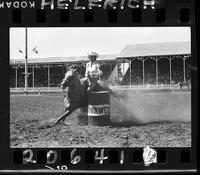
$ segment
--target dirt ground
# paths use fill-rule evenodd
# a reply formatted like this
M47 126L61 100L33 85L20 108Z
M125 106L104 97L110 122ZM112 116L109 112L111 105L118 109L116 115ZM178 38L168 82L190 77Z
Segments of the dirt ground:
M191 146L191 122L183 121L165 121L165 119L158 121L157 117L155 121L146 120L148 121L144 123L144 115L142 122L139 122L138 113L133 115L120 105L120 103L116 103L117 99L111 98L111 124L108 126L79 126L77 123L77 111L67 118L64 123L50 128L41 128L42 125L47 122L51 122L61 115L64 111L63 100L63 95L46 95L36 96L11 95L10 100L10 145L12 148L33 147L108 147L143 147L147 146L156 147L187 147Z

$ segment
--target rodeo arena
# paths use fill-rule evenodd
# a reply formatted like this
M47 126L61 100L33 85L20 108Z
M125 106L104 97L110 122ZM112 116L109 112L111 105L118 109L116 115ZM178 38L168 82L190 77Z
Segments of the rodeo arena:
M104 87L100 90L92 91L88 92L74 83L73 88L67 91L61 88L61 83L68 72L72 70L76 72L76 80L79 81L85 77L86 65L89 61L87 53L82 56L62 57L30 58L26 55L25 59L10 59L10 139L11 147L141 147L149 145L155 147L187 147L191 146L191 76L190 72L191 68L191 43L184 41L182 42L148 43L130 44L124 46L117 54L109 55L103 55L99 53L97 60L103 73L98 79L98 85ZM76 103L66 107L66 95L72 98L67 103ZM77 99L82 102L78 104ZM84 95L81 96L82 89Z

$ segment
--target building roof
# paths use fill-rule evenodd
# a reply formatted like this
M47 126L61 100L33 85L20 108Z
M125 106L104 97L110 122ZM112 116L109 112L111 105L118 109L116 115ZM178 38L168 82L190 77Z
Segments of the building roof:
M72 56L70 57L55 57L39 58L29 58L28 61L29 64L54 64L71 63L84 62L89 61L87 56ZM116 55L99 55L98 60L101 61L111 61L116 59ZM24 64L25 60L26 59L11 59L10 62L10 64Z
M155 56L176 55L180 55L191 54L191 43L189 42L169 42L165 43L152 43L136 44L132 44L125 46L123 50L117 55L99 55L98 60L99 61L113 61L117 58L127 58L134 57ZM70 57L57 57L37 58L29 58L28 61L29 64L58 64L87 62L89 57L85 56L72 56ZM17 59L11 59L9 64L24 64L25 60L26 59L21 59L15 60Z
M126 46L117 56L117 58L125 58L134 57L153 56L172 55L176 55L191 54L191 43L189 42L168 42L166 43L154 43L136 44L131 44Z

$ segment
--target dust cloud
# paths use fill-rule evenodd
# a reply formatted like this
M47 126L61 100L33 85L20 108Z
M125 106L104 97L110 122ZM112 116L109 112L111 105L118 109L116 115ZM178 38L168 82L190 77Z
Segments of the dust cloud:
M191 94L187 93L153 93L146 94L144 93L137 93L130 91L125 91L120 93L120 97L111 97L111 120L114 122L124 122L128 123L141 124L153 122L168 121L174 121L191 122Z

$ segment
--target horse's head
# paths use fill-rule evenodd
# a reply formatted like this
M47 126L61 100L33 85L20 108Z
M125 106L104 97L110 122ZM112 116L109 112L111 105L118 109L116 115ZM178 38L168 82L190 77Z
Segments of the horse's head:
M73 68L69 70L68 69L67 73L66 73L64 78L61 83L61 88L64 89L72 84L77 78L77 73L76 69Z
M84 85L82 85L77 73L76 69L72 68L70 68L66 73L64 79L63 79L60 87L64 90L66 87L65 94L65 106L67 110L73 111L73 110L78 108L84 104L86 104L85 100L86 100L85 94L85 90Z

